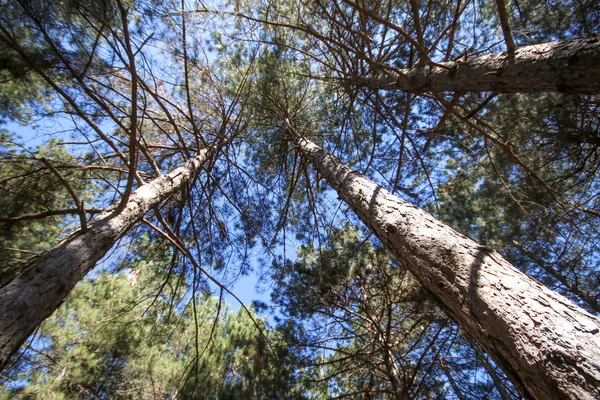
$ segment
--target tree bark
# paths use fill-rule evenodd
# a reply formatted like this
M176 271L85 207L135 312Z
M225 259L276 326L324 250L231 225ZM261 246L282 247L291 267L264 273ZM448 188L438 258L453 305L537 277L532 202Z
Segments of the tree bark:
M533 45L517 48L513 57L506 52L487 55L464 61L454 61L385 73L349 78L350 85L372 89L400 90L418 93L449 91L459 92L480 91L495 91L499 93L515 93L554 92L591 94L600 93L600 34L588 37Z
M389 346L389 343L382 343L383 338L379 337L378 340L379 342L379 346L383 353L384 363L387 375L391 385L394 396L396 400L408 400L409 398L404 380L400 378L400 374L397 366L395 362L393 354Z
M95 265L104 256L117 240L121 237L151 209L171 194L183 187L200 168L209 154L209 149L204 149L197 155L185 162L182 166L143 185L133 192L122 211L116 214L113 207L100 214L87 224L88 228L86 232L77 231L54 248L33 261L24 270L0 290L0 370L5 367L9 359L39 324L57 309L72 289Z
M410 270L445 310L467 333L471 335L504 371L524 397L538 399L600 399L600 320L516 269L500 255L480 245L438 221L430 214L398 198L383 188L347 166L293 130L288 121L289 134L304 158L311 163L361 219L404 266Z

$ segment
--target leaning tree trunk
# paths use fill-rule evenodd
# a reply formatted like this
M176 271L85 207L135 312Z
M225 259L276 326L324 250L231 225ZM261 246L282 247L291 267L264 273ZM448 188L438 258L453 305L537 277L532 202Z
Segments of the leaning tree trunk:
M451 317L468 333L478 341L483 348L505 372L524 397L537 399L600 399L600 320L516 269L500 255L480 245L437 220L427 212L402 200L347 166L296 132L288 125L289 133L303 157L309 161L402 264L407 267L429 291Z
M488 374L492 380L496 389L500 395L502 400L511 400L511 397L508 392L504 384L498 375L495 370L486 358L480 346L476 343L471 338L467 336L469 344L476 354L476 358L481 362Z
M414 92L430 92L451 91L457 92L480 91L494 91L506 93L560 92L569 93L596 94L600 92L600 34L594 36L521 47L516 49L514 57L505 52L487 55L469 60L446 62L434 65L425 65L414 68L359 77L354 77L347 79L351 85L376 89L400 90Z
M24 271L0 289L0 370L5 367L8 360L39 324L56 310L78 281L82 279L108 251L118 239L122 236L151 209L174 192L182 188L200 168L209 154L209 150L205 149L168 174L159 177L143 185L132 193L123 210L117 213L112 209L108 209L89 222L85 233L78 231L52 249L29 264Z

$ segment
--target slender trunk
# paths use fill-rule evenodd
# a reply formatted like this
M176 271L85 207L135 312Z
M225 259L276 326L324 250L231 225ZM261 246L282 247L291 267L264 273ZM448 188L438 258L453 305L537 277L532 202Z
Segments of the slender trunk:
M182 188L199 169L207 157L209 150L204 150L167 175L163 175L140 187L131 194L123 210L117 213L112 209L103 212L87 224L87 232L78 231L52 249L29 264L24 271L0 289L0 369L4 368L8 360L39 324L56 310L78 281L82 279L108 251L119 238L123 235L151 209L174 192Z
M490 363L489 363L479 345L467 336L467 339L470 345L474 350L476 354L477 359L483 364L484 368L494 383L495 388L499 393L502 400L511 400L512 397L509 394L504 384Z
M510 29L506 7L504 0L496 0L496 3L500 19L502 29L505 41L507 47L507 51L510 56L514 55L515 49L515 44L511 34Z
M384 358L384 362L387 374L391 384L395 399L400 400L405 400L409 398L406 392L406 387L403 380L400 378L400 374L397 366L395 362L393 354L387 343L383 344L380 343Z
M533 45L517 48L513 57L505 52L487 55L464 61L453 61L367 76L349 78L349 84L374 89L400 90L412 92L430 92L453 91L458 92L481 91L492 91L510 93L557 92L591 94L600 93L600 34L588 37Z
M440 364L442 368L443 371L448 379L448 381L455 394L458 398L460 400L466 400L465 396L463 395L454 378L452 375L452 371L449 370L443 358L440 358Z
M398 260L414 274L445 310L464 330L478 341L483 348L505 372L524 397L539 399L600 399L600 320L516 269L502 257L438 221L428 213L396 197L383 188L347 166L296 132L288 125L288 131L303 157L310 162Z
M363 318L366 322L371 324L377 333L375 339L378 346L383 355L383 361L385 368L395 399L400 400L404 400L409 398L407 393L408 389L405 380L402 378L395 361L394 355L390 346L391 330L391 314L393 305L386 299L385 303L386 313L388 318L385 324L385 330L377 310L373 310L371 306L369 293L366 287L361 286L360 290L364 304L366 314Z

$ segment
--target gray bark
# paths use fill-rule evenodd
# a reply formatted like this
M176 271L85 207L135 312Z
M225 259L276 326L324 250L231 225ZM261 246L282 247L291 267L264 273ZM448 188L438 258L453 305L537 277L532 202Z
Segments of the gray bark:
M521 47L516 49L514 57L505 52L487 55L464 61L455 61L423 66L361 77L355 77L348 79L351 85L373 89L401 90L412 92L432 92L451 91L458 92L481 91L494 91L504 93L514 93L555 92L592 94L600 92L600 35Z
M384 363L387 374L391 384L392 390L394 394L395 399L400 400L405 400L409 399L407 392L406 394L407 389L403 379L401 379L399 370L395 362L393 354L390 348L388 343L380 343L385 339L381 338L377 338L380 342L379 344L384 356Z
M445 310L467 333L471 335L504 371L524 397L539 399L600 399L600 320L516 269L500 255L480 245L435 219L432 215L398 198L383 188L347 166L293 130L288 124L291 137L304 158L310 162L381 241L405 267L409 269Z
M78 281L82 279L108 251L118 239L122 236L151 209L174 192L182 188L199 169L208 155L208 150L205 149L168 174L159 177L141 186L131 194L123 210L117 214L111 207L89 222L87 232L77 231L58 245L29 264L26 269L0 290L0 369L5 367L9 359L39 324L56 310Z

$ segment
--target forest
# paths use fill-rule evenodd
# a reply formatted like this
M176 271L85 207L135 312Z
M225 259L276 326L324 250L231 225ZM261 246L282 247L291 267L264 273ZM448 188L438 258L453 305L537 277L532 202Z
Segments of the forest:
M595 0L54 0L0 0L0 399L600 399L600 3Z

